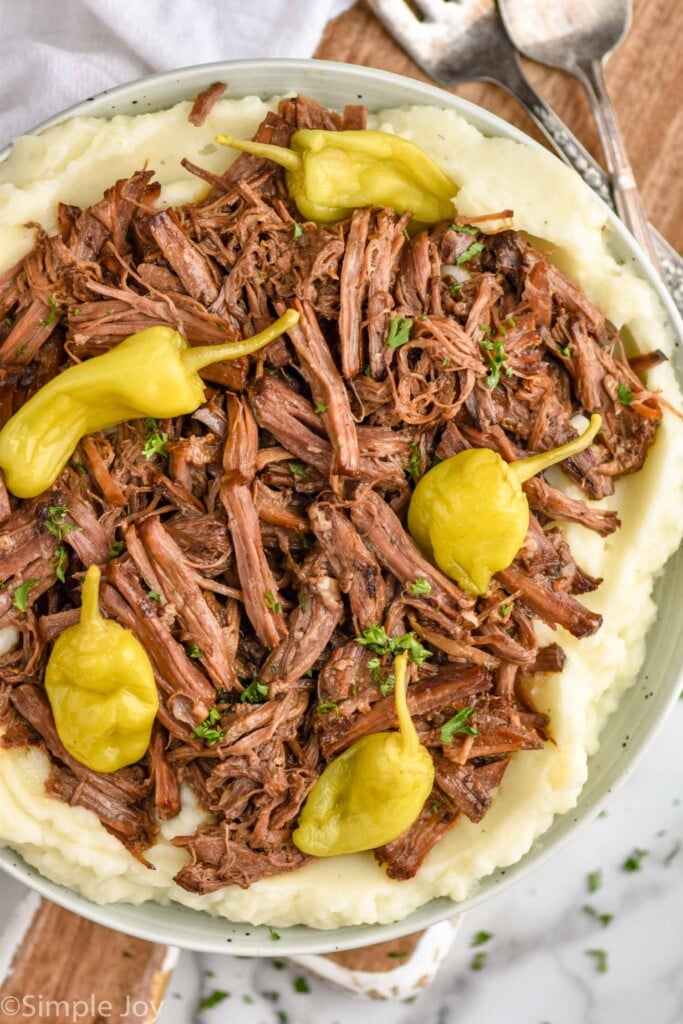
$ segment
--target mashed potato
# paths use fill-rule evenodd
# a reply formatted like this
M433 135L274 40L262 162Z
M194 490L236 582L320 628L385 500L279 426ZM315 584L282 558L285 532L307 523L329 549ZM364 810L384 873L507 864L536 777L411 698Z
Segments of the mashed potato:
M158 870L145 870L101 825L94 814L47 797L43 789L49 762L40 749L0 750L0 842L15 849L48 878L76 890L95 902L175 901L238 921L325 928L399 920L433 897L465 898L480 877L519 860L555 817L573 808L587 776L587 758L596 749L600 728L642 665L645 635L657 612L651 597L653 580L680 540L683 499L683 425L667 413L643 471L618 483L615 495L603 504L618 509L624 527L606 540L575 525L566 529L577 563L606 582L583 601L605 617L601 631L581 642L559 629L555 635L568 656L563 674L538 679L533 692L537 707L551 716L556 745L514 755L490 810L480 825L463 818L431 853L415 879L398 883L387 878L370 853L320 860L292 874L262 880L246 891L235 887L197 898L171 882L187 856L168 842L173 835L193 831L203 819L190 792L185 792L181 816L165 824L150 857ZM650 287L610 255L603 240L604 214L580 179L549 156L504 139L486 138L454 112L430 108L387 110L372 117L370 126L403 133L432 155L459 186L458 208L464 216L514 208L514 225L547 243L559 263L613 322L626 327L640 349L673 350L665 315ZM55 231L57 200L84 206L98 199L106 186L146 164L157 172L167 205L198 199L205 187L178 164L182 155L220 174L232 155L212 142L218 131L249 137L268 109L264 102L251 98L219 102L201 129L187 123L188 102L159 113L105 120L85 117L18 141L0 172L0 272L22 256L31 245L31 232L21 225L34 220ZM672 367L665 363L651 372L648 383L681 405Z

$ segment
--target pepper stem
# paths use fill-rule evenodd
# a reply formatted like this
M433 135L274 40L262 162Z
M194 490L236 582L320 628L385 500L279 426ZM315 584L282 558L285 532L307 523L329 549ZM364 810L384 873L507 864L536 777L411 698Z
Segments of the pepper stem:
M407 666L408 654L404 652L394 658L393 666L395 707L399 723L400 734L405 748L414 749L419 746L419 740L407 704Z
M92 625L101 620L101 615L99 609L99 595L101 572L97 565L91 564L86 573L83 585L81 599L81 611L80 620L81 624Z
M286 332L298 322L300 315L296 310L288 309L281 317L264 330L244 340L226 343L222 345L203 346L184 349L180 355L183 366L188 372L196 372L212 364L225 360L230 360L249 355L261 349Z
M237 139L229 135L222 134L215 137L215 141L223 145L261 157L268 159L293 172L300 171L302 167L302 157L290 149L282 146L256 142L249 140Z
M589 425L583 433L576 438L554 449L509 464L508 468L517 480L521 484L553 465L579 453L589 447L600 430L602 423L602 417L598 414L592 414Z

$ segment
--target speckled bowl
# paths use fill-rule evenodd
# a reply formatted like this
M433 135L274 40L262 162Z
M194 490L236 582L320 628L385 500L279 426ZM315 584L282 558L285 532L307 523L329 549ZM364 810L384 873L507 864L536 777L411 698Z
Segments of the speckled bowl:
M603 730L600 749L589 761L589 775L575 810L559 817L516 865L484 878L470 899L456 905L447 899L433 900L402 921L382 926L362 926L322 931L300 926L280 930L277 955L326 952L380 942L416 931L484 901L522 877L563 844L572 833L595 816L610 791L627 776L680 694L683 662L683 635L679 610L683 599L683 550L670 560L655 589L659 615L648 636L646 658L638 680L622 699ZM515 128L485 110L435 87L382 71L338 63L297 60L260 60L209 64L159 74L109 90L61 112L37 127L35 132L78 115L105 116L146 112L168 107L181 100L191 98L215 80L229 81L231 98L254 94L264 97L302 90L332 108L360 100L373 110L403 104L431 104L455 110L485 134L506 137L535 148L539 145ZM156 942L202 951L248 955L273 955L274 947L268 928L233 923L175 904L112 905L98 906L71 891L47 880L10 849L0 849L0 867L56 903L106 926ZM672 302L638 245L610 211L606 229L610 245L616 257L633 262L658 294L679 339L683 338L683 325ZM679 379L682 375L680 339L676 349Z

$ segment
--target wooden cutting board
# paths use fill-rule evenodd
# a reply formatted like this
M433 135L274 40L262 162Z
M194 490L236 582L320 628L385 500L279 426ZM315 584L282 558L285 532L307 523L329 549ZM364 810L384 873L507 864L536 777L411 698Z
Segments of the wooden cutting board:
M680 168L683 164L683 76L681 72L680 41L683 37L683 2L677 0L634 0L634 20L630 33L607 65L606 77L650 219L679 251L683 250L683 191ZM423 80L430 80L397 45L362 0L328 25L315 56L322 59L342 61L380 68ZM602 162L600 146L585 94L576 81L566 74L524 62L533 84L595 157ZM544 141L522 109L498 87L484 83L471 83L449 90L496 113L538 139Z
M674 46L683 36L683 3L666 0L635 0L633 29L608 66L607 77L650 219L678 250L683 249L683 190L680 184L680 168L683 163L683 79ZM42 902L36 909L35 918L17 951L11 975L0 979L0 995L20 998L28 992L41 992L44 998L77 999L85 993L92 999L93 988L112 1001L121 1021L135 1000L146 1000L150 1008L158 1006L171 966L166 948L127 938L80 919L58 907ZM315 55L322 59L351 62L429 80L395 43L362 1L329 23ZM602 159L599 144L586 98L577 83L565 74L528 65L530 79L596 158ZM481 82L455 87L454 92L497 113L535 137L541 138L520 107L499 88ZM351 970L372 972L388 955L384 946L347 952L335 959ZM96 1002L91 1016L82 1019L94 1021L101 1019ZM16 1015L0 1013L0 1024Z

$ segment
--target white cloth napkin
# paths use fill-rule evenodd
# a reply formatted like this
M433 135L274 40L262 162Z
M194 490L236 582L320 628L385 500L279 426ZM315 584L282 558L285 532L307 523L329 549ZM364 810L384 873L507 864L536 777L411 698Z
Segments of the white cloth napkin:
M221 60L266 57L310 57L327 21L351 5L352 0L0 0L0 147L54 113L101 90L156 71Z

